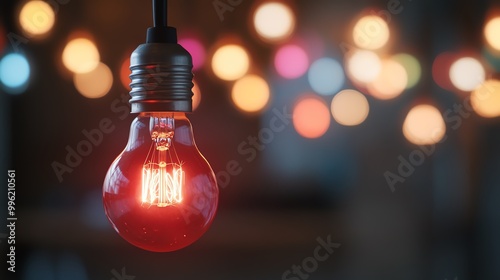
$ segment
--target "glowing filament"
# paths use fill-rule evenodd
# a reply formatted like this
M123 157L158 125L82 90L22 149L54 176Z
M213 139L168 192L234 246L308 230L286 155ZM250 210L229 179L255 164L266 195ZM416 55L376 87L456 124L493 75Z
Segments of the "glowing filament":
M175 125L173 118L164 116L152 116L150 120L150 128L152 143L150 151L143 166L142 175L142 188L141 199L143 203L160 207L165 207L182 202L182 193L185 177L185 175L173 144Z
M163 162L159 164L152 163L144 164L142 178L142 202L161 207L165 207L182 202L182 189L184 182L184 172L181 166L174 164L170 164L168 165ZM170 165L170 170L167 169Z

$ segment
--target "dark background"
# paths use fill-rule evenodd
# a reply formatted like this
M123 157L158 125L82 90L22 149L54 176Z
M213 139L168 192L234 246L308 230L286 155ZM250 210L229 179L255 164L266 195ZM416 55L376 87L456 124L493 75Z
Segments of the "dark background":
M397 279L500 279L500 119L486 120L471 114L457 131L448 128L448 139L403 183L392 193L383 175L387 171L397 171L398 156L406 157L417 148L406 141L401 132L402 121L421 91L426 91L443 112L462 100L459 95L439 88L431 79L430 64L440 52L482 48L482 29L486 12L499 1L439 1L423 0L401 1L406 7L400 15L393 15L391 26L398 30L392 50L414 52L423 62L423 77L420 85L393 100L384 102L370 98L371 114L361 126L349 128L332 123L329 131L321 139L307 140L299 137L291 125L250 162L237 152L238 145L268 125L272 108L281 109L286 100L279 98L296 86L308 89L304 81L290 84L274 79L270 64L274 48L257 40L250 30L248 18L256 1L245 0L220 22L211 0L170 0L170 23L181 32L197 32L208 48L224 34L237 34L250 52L254 63L266 74L275 96L266 112L256 116L243 115L231 104L228 84L213 78L208 63L195 75L204 95L198 111L190 115L198 145L216 173L225 169L228 162L236 159L244 170L220 190L219 212L209 232L192 246L177 252L161 254L146 252L131 246L119 237L107 222L101 202L101 187L107 168L125 146L132 115L123 121L109 108L112 102L126 92L119 80L119 66L133 49L144 41L146 28L151 25L150 1L128 0L71 0L59 8L51 35L44 40L33 40L22 46L22 50L34 63L30 85L25 93L14 96L0 91L0 171L3 183L8 169L15 169L17 182L16 274L6 272L6 241L2 239L0 260L7 279L67 280L116 279L123 269L136 279L281 279L284 272L312 255L320 237L342 245L306 279L386 280ZM68 35L77 28L91 31L99 48L102 59L114 72L115 82L108 96L93 100L82 97L73 86L72 80L61 72L60 54ZM299 32L313 32L328 42L333 53L341 54L337 44L348 36L347 27L364 8L385 9L388 1L313 1L292 1L296 7ZM64 161L67 146L75 147L83 138L82 129L95 129L102 118L111 118L116 128L60 183L51 166L52 161ZM23 33L17 25L18 1L1 0L0 23L7 32ZM0 218L5 221L6 190L0 192L2 207Z

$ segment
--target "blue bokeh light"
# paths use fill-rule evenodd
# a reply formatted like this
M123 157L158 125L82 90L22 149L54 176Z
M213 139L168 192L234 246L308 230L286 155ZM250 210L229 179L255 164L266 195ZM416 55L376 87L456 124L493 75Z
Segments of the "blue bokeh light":
M7 89L11 89L10 93L18 93L22 92L25 88L29 80L30 76L30 66L28 61L25 56L16 53L12 53L7 55L0 60L0 81Z
M341 64L334 59L330 58L321 58L313 63L310 68L308 74L308 80L313 90L318 93L322 95L332 95L336 93L341 89L344 84L345 80L345 75Z

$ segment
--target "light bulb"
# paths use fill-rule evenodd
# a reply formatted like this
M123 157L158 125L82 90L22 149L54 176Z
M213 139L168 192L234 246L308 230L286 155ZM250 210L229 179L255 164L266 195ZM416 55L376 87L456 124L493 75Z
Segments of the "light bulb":
M208 229L215 215L218 201L218 190L214 174L209 164L197 148L194 139L191 125L184 113L170 113L142 113L132 122L128 145L112 164L106 176L103 195L106 214L117 232L128 242L145 250L163 252L178 250L191 244L201 237Z
M214 172L196 146L193 135L191 124L184 112L192 112L193 65L191 55L177 43L176 29L166 25L167 7L167 0L153 0L154 27L148 29L146 43L139 46L132 54L130 60L131 112L139 114L132 123L128 142L124 150L111 165L106 176L103 187L103 201L106 214L114 228L126 241L142 249L157 252L170 252L186 247L200 238L208 229L214 218L218 202L218 189Z

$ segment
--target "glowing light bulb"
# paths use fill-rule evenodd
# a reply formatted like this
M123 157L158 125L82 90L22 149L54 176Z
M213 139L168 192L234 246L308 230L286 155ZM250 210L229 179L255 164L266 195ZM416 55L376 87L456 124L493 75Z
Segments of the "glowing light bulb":
M117 232L127 241L138 247L154 252L167 252L177 250L190 245L202 236L209 227L215 215L218 201L218 191L215 176L209 164L196 147L190 122L183 113L142 113L132 122L129 140L125 149L112 164L107 174L104 184L103 197L106 214Z
M192 127L185 114L192 111L193 83L193 60L188 51L178 44L175 28L167 26L166 13L157 11L166 11L167 0L153 0L154 27L148 29L146 43L139 46L132 54L130 60L130 96L131 112L139 114L132 123L128 143L123 151L110 166L103 185L103 200L106 214L116 231L128 242L142 249L157 252L170 252L186 247L200 238L209 228L214 218L218 202L218 188L214 172L195 144Z

